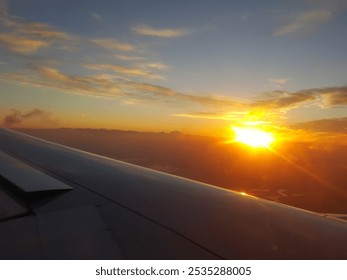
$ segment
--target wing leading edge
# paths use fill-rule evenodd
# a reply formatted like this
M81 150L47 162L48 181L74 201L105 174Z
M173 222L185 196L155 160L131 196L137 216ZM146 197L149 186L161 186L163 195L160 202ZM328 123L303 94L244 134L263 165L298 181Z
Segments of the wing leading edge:
M238 193L99 156L42 140L6 129L0 129L0 150L8 155L68 187L69 191L55 192L50 195L37 197L18 196L7 184L1 185L1 190L8 192L13 199L30 210L24 214L1 221L0 215L0 245L7 250L0 251L0 258L6 259L17 258L79 259L92 258L112 259L116 258L135 259L337 259L347 259L347 223L310 212ZM16 233L24 230L29 233L27 237ZM7 160L0 156L0 163ZM0 168L0 174L4 177Z

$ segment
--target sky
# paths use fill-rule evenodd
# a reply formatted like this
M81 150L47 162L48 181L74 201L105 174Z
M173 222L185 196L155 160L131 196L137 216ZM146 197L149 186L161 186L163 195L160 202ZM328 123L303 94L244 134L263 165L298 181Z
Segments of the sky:
M179 131L196 134L216 135L223 134L232 125L254 122L282 129L286 127L347 133L347 0L266 0L262 1L204 0L167 1L151 0L99 0L56 0L0 0L0 116L3 126L48 128L67 127L119 129L147 131Z

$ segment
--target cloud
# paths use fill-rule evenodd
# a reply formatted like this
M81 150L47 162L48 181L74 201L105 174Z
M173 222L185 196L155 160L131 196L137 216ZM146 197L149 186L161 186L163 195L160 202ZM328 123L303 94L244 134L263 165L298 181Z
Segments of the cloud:
M90 39L93 43L100 47L113 50L124 51L130 52L131 51L135 51L136 49L137 48L133 45L126 43L120 42L116 40L109 38L105 38L101 39Z
M5 16L8 14L8 7L6 1L2 0L0 0L0 15Z
M314 10L302 12L297 15L287 24L282 26L275 30L274 35L280 36L285 35L292 33L309 33L322 24L329 21L333 15L332 11L323 9L321 10Z
M184 103L200 105L206 107L216 107L220 109L234 109L242 107L244 108L246 104L227 98L218 98L214 96L206 96L187 94L179 92L169 88L151 84L145 83L127 83L124 87L127 87L127 93L132 96L135 95L139 98L159 101L170 102L176 102L180 104L184 104Z
M5 116L2 122L4 126L11 127L19 125L28 120L34 120L39 121L46 124L54 125L58 124L56 120L52 119L51 113L40 109L35 108L30 111L26 112L19 111L21 110L12 109L10 113Z
M86 68L94 70L109 70L122 74L129 76L147 78L154 79L157 77L151 73L140 68L126 67L117 65L109 64L84 64L83 66Z
M213 112L193 112L180 114L176 114L173 116L179 117L183 117L197 119L217 120L226 120L230 121L232 120L239 119L246 115L248 113L245 111L234 111L232 112L219 112L221 113Z
M317 96L315 92L308 90L309 91L292 93L284 91L274 91L267 95L267 97L263 99L255 100L252 104L253 107L277 109L282 109L286 110L295 108L305 103L311 102L317 100Z
M327 107L342 106L347 105L347 86L340 87L331 87L315 88L303 90L295 92L290 92L277 90L266 94L265 98L253 101L253 106L257 106L266 108L283 109L287 110L295 108L301 106L305 105L310 104L320 105L320 107Z
M11 32L22 35L27 37L30 36L34 36L38 38L63 39L66 39L70 37L68 34L57 30L48 24L39 22L32 22L20 17L11 15L8 10L7 5L5 1L0 1L0 12L1 16L0 20L0 24L2 27L2 29L7 29Z
M201 102L201 104L214 104L215 111L211 112L198 112L178 114L174 116L207 119L211 119L236 120L242 118L249 120L256 120L260 119L264 120L278 118L283 118L288 111L300 107L319 106L322 108L337 106L347 106L347 87L331 87L329 88L314 88L295 92L279 91L279 90L264 94L263 98L255 99L249 102L235 101L226 100L227 103L223 105L220 104L214 99L207 102ZM190 96L188 99L192 100Z
M289 79L285 78L270 78L269 77L268 82L279 85L283 85L287 83L288 83Z
M66 33L55 30L53 27L47 24L39 22L30 22L23 19L16 18L16 20L7 20L6 23L7 27L9 27L16 32L26 36L31 35L35 36L39 38L58 39L67 39L71 37Z
M140 35L149 36L171 38L179 37L187 35L190 33L187 29L158 29L154 28L144 25L139 25L132 28L132 30L136 33Z
M46 87L60 90L67 93L96 97L115 99L119 98L126 103L129 100L136 100L136 104L140 105L146 103L161 102L182 108L185 106L195 110L199 110L198 113L192 113L180 114L181 117L189 117L215 119L226 119L230 120L243 116L249 120L266 119L274 116L279 117L284 116L288 111L298 107L319 106L323 108L330 106L347 105L347 87L338 87L310 89L294 92L290 92L277 90L265 94L260 98L246 101L244 100L236 100L226 97L218 97L214 95L195 95L177 91L170 88L144 82L132 81L121 76L120 77L103 72L98 73L97 75L85 76L72 75L61 71L53 67L41 66L31 66L31 73L26 70L21 73L0 73L0 79L17 82L38 87ZM100 71L113 71L119 74L145 78L150 77L150 73L138 68L132 68L109 64L91 64L83 66Z
M185 103L209 107L210 106L221 108L235 108L243 104L226 98L217 98L213 96L203 96L186 94L164 87L153 84L114 79L109 75L83 76L72 75L64 73L52 67L34 66L30 75L26 72L22 73L0 73L0 79L17 82L33 86L53 88L69 93L96 97L111 98L123 97L141 100L144 102L157 102L176 103L181 105Z
M49 46L49 43L45 41L41 40L27 38L13 34L7 33L4 33L0 34L0 43L4 45L6 48L12 52L24 54L36 52L38 49Z
M139 61L144 59L144 57L134 56L119 55L115 55L116 58L120 60L129 61Z
M114 82L108 77L102 76L104 77L83 76L69 75L62 72L54 68L46 67L37 67L36 70L40 76L38 80L33 80L34 84L36 81L38 85L46 86L50 87L69 91L75 93L86 95L104 97L113 97L123 95L118 84Z
M98 13L91 12L90 14L91 18L95 20L100 21L103 19L101 15L97 14Z
M299 129L309 130L321 132L328 132L343 133L347 133L347 117L343 118L324 119L306 122L293 125L292 128Z
M151 68L161 70L167 69L169 66L162 63L150 63L143 65L147 68Z
M68 34L57 30L47 24L39 22L32 22L20 17L14 16L10 14L5 1L0 1L0 27L3 32L0 35L0 42L5 48L14 53L27 54L36 52L42 48L47 47L54 43L56 41L66 40L72 38Z
M106 77L80 76L66 74L54 68L38 66L31 69L34 71L31 75L18 73L4 73L0 74L0 79L17 82L23 84L39 87L53 88L68 93L90 96L108 98L114 98L123 94L119 84Z
M325 101L325 105L328 107L334 106L347 105L347 86L345 87L335 87L322 89L321 88L320 93L323 97Z

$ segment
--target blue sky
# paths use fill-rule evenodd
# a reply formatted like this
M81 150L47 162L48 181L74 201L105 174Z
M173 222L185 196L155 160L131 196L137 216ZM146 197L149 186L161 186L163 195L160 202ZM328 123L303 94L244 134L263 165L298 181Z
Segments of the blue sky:
M231 123L250 120L257 120L285 124L323 119L345 118L347 101L346 79L347 75L347 0L245 1L131 1L115 1L107 0L93 1L1 0L0 5L1 19L0 46L1 50L0 67L0 105L3 119L10 114L14 125L62 126L98 127L149 130L178 130L197 132L225 127ZM40 110L33 114L29 113L35 109Z

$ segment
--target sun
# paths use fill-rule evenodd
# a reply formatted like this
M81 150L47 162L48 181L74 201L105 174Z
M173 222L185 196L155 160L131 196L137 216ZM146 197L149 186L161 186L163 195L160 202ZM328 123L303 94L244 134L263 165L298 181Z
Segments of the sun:
M271 144L275 141L274 135L272 133L264 131L258 128L249 128L231 127L235 134L235 137L234 141L239 142L245 144L254 148L269 148Z

